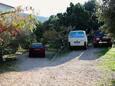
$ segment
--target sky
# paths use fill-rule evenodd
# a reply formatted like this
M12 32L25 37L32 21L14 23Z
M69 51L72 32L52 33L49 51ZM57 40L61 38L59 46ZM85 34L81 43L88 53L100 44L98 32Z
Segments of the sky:
M28 6L32 6L33 9L34 7L35 12L38 13L39 16L43 16L48 17L51 15L56 15L56 14L61 12L65 12L67 7L69 6L70 2L73 2L75 4L79 2L82 4L86 2L87 1L89 0L0 0L0 3L2 3L16 7L19 6L23 6L24 7Z

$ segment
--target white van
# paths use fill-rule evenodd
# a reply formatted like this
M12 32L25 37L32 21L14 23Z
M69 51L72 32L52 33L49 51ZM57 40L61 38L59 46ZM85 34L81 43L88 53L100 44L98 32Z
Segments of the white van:
M88 42L86 32L82 30L78 30L74 31L70 31L68 36L68 40L70 47L83 46L85 50L86 49L87 49Z

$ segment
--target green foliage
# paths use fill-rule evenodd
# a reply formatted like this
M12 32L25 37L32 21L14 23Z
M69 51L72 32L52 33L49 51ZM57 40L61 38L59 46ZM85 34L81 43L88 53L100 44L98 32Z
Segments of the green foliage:
M36 25L36 29L33 30L34 35L35 33L36 39L39 43L40 42L42 41L44 29L45 25L44 27L43 24L39 22L40 23Z
M59 25L60 23L60 25L68 27L69 26L75 27L75 29L81 29L86 31L89 32L94 30L94 31L98 29L100 25L100 24L97 18L96 13L96 9L98 4L97 3L95 0L91 0L87 2L83 5L82 5L79 3L74 5L73 3L70 3L70 7L68 7L65 13L58 13L57 15L59 19L57 21Z
M65 17L67 18L68 26L72 26L73 27L74 26L81 29L87 29L83 26L86 26L87 22L88 24L89 19L89 15L88 11L86 11L84 7L80 4L79 3L75 5L71 5L70 3L70 7L67 8L66 12L66 16ZM84 22L84 20L85 20L85 21Z
M89 0L88 2L84 4L85 10L87 10L89 13L90 19L88 24L88 28L91 29L88 31L94 31L98 30L101 25L101 23L102 22L98 21L97 13L96 15L97 9L99 5L96 1L97 0Z
M97 30L99 28L100 24L98 22L96 15L96 2L95 0L91 0L89 1L83 5L82 5L79 3L75 4L75 5L72 3L71 2L69 7L67 7L66 12L62 13L57 13L57 15L53 15L49 17L49 20L48 20L39 26L38 25L35 31L34 29L34 32L36 35L38 41L41 42L48 43L52 46L54 46L58 48L60 48L62 46L67 47L68 43L68 40L67 39L69 31L74 30L83 30L87 31L87 33L91 35L93 31Z
M60 49L61 43L61 38L59 36L58 32L54 30L49 30L47 31L43 34L44 38L44 42L50 44L50 47L58 49L59 47Z
M92 15L93 12L94 14L96 10L96 0L90 0L84 4L85 9L89 11Z
M102 28L105 32L109 32L111 35L111 36L115 37L115 8L114 10L115 6L115 1L113 0L102 0L103 2L102 6L100 6L100 10L99 11L101 15L100 14L100 19L104 22L104 26L103 24Z
M25 48L27 48L30 44L31 40L30 42L30 38L32 40L34 40L35 37L34 36L33 38L29 36L31 35L34 28L36 28L36 24L38 24L37 20L36 22L36 17L32 15L24 16L24 17L20 15L21 10L20 9L19 7L18 9L17 9L13 12L3 13L5 14L0 14L0 50L3 50L1 51L6 52L5 49L8 48L8 49L10 48L13 50L11 51L16 51L19 45L21 45Z
M14 45L15 45L15 43L19 46L24 49L28 49L32 43L32 42L36 42L36 38L34 34L25 34L17 36L15 40L11 43Z

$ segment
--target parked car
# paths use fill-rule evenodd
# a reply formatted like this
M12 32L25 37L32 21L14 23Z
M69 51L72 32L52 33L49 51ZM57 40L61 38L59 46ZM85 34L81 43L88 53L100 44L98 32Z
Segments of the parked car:
M93 45L94 47L98 47L104 45L110 47L112 46L112 41L110 37L109 38L108 34L103 33L105 32L98 31L96 32L95 33L93 37Z
M32 43L31 47L29 49L29 57L45 57L45 46L41 43Z
M84 47L84 49L87 49L88 42L86 32L82 30L77 30L75 31L70 31L69 35L68 36L68 40L70 48L80 46Z

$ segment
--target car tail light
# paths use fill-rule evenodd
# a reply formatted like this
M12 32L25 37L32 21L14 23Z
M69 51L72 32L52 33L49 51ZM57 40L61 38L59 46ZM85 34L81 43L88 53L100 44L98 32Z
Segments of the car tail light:
M101 40L99 39L101 38L96 38L97 41Z
M96 42L100 41L100 38L94 38L93 41L93 43L98 43Z

